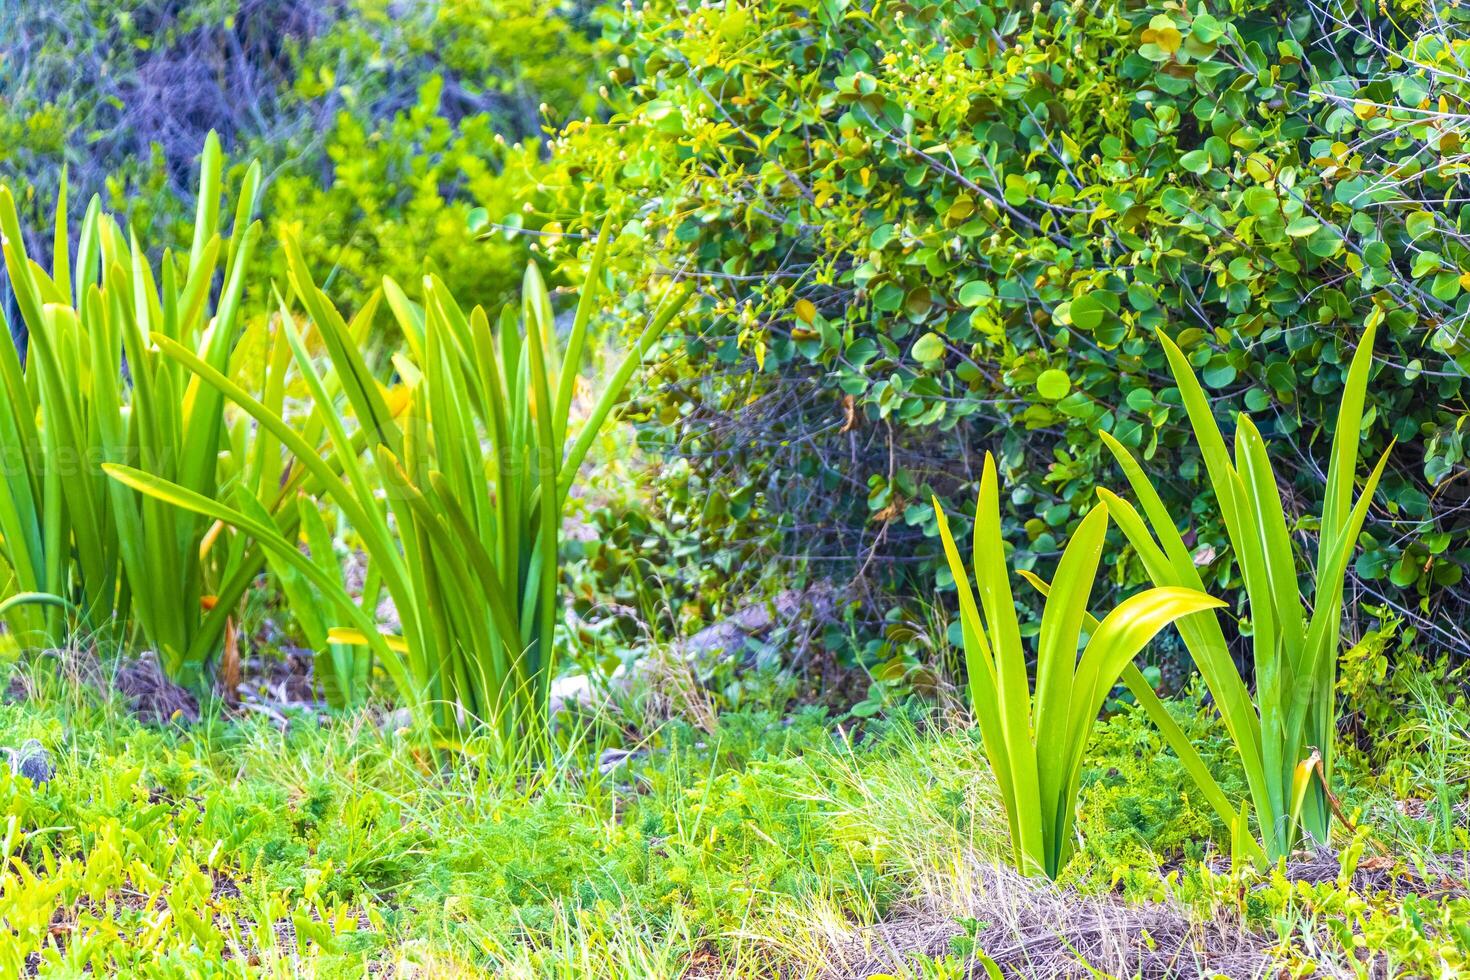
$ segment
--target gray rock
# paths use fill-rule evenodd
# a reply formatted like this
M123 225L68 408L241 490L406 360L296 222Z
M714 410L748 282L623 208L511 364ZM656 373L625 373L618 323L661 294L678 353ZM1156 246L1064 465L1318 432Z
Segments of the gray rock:
M603 751L599 757L598 767L601 774L605 776L611 774L625 764L635 759L641 758L647 754L645 750L632 750L612 748Z
M49 752L37 739L29 739L18 749L4 748L12 774L30 779L37 786L47 784L55 774L55 767Z
M590 707L597 701L591 678L585 674L576 674L556 678L551 682L549 694L549 713L553 718L565 709L584 708Z
M385 735L393 735L401 731L412 729L414 722L413 712L407 708L398 708L385 715L379 724L379 731Z
M807 631L814 632L836 617L837 596L831 585L820 583L805 590L785 590L769 600L744 606L727 619L702 630L683 642L684 654L691 663L707 665L723 659L747 658L747 654L764 646L774 647L778 656L783 646L804 647L811 637L793 635Z

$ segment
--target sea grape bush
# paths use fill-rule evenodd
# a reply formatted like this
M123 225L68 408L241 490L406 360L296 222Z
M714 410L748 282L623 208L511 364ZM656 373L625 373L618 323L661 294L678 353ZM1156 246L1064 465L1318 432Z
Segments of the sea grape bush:
M983 448L992 449L1010 487L1004 513L1023 568L1052 553L1114 470L1096 435L1108 432L1161 478L1158 487L1188 529L1209 586L1235 587L1226 542L1154 330L1174 335L1224 421L1243 408L1299 450L1276 461L1291 497L1319 495L1336 403L1364 320L1379 317L1382 360L1363 419L1363 455L1373 457L1398 440L1352 574L1359 587L1401 608L1440 642L1470 648L1438 615L1462 607L1467 550L1461 519L1467 349L1460 336L1470 261L1453 184L1461 164L1463 82L1452 66L1466 37L1465 12L1451 6L1375 8L1332 2L1281 9L1256 1L1133 6L1121 3L766 3L690 7L654 0L632 6L607 34L621 53L609 76L610 120L569 126L556 141L552 172L524 197L547 220L610 203L634 217L643 238L622 257L633 294L645 269L695 266L706 278L708 323L686 339L687 377L665 389L657 412L690 464L669 495L738 542L763 531L820 557L861 561L872 549L903 558L936 533L928 492L957 501ZM1118 577L1142 580L1131 564Z

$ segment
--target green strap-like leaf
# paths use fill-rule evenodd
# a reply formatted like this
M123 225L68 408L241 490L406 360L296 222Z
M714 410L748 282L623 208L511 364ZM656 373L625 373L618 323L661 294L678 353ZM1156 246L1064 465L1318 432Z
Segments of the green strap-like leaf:
M287 234L281 241L287 260L291 284L315 323L332 360L337 376L361 426L398 456L402 454L402 437L393 420L378 386L340 314L312 280L305 258L295 237Z
M1065 547L1056 572L1049 600L1044 605L1039 637L1036 671L1034 721L1040 798L1043 817L1050 825L1049 837L1054 865L1060 866L1060 843L1064 838L1065 814L1072 802L1065 796L1070 758L1063 742L1051 735L1066 730L1075 697L1087 694L1073 689L1081 633L1107 530L1107 509L1099 503L1083 519Z
M602 223L590 262L581 287L559 379L554 415L555 443L559 446L564 444L576 379L584 352L588 326L591 316L599 301L602 284L602 271L612 239L613 214L609 212Z
M1144 675L1134 664L1130 663L1124 667L1121 678L1127 688L1161 734L1224 824L1228 828L1237 812L1187 735L1175 720ZM1030 571L1018 570L1019 574L1044 596L1049 595L1050 585ZM1089 634L1096 632L1100 622L1090 613L1086 613L1084 623Z
M1322 564L1322 553L1330 553L1342 546L1342 530L1349 518L1360 447L1362 420L1377 328L1383 313L1375 307L1369 316L1348 371L1339 405L1327 476L1318 564Z
M353 602L340 583L327 575L272 525L257 520L222 503L134 468L109 463L102 466L108 475L140 492L175 506L227 523L254 537L262 546L271 550L281 559L290 563L319 589L322 595L332 601L355 628L362 632L394 682L405 694L410 707L418 710L424 703L422 692L404 666L402 659L381 637L374 622Z
M995 703L985 707L998 713L1012 769L1018 811L1023 819L1015 832L1026 861L1036 865L1032 870L1024 861L1020 867L1029 873L1048 868L1045 840L1026 658L1010 585L1008 567L1000 531L999 489L994 457L987 452L983 465L973 534L975 578L983 619L995 661L998 695Z
M199 188L190 257L190 267L198 267L206 242L217 232L222 166L222 154L217 133L212 130L207 135L201 157Z
M993 658L970 583L970 574L960 556L945 514L937 498L931 498L943 548L958 594L964 650L973 712L981 734L983 746L999 787L1010 827L1018 827L1022 817L1018 811L1010 757L1004 732L997 712L991 709L998 699L996 672ZM1019 867L1023 857L1020 848L1015 846L1015 856ZM1013 833L1013 845L1017 836Z
M1068 767L1067 800L1075 799L1081 775L1083 754L1093 726L1108 692L1117 682L1123 670L1153 638L1168 625L1192 614L1222 607L1223 602L1198 591L1173 587L1150 589L1126 599L1104 617L1090 638L1077 667L1074 698L1065 743L1071 754ZM1063 814L1064 821L1060 840L1065 847L1070 844L1074 809L1068 805Z
M681 312L693 293L693 285L688 283L672 288L647 328L643 331L635 345L607 382L601 395L586 419L577 438L560 467L560 495L564 500L584 460L613 405L621 396L633 373L643 362L672 320Z

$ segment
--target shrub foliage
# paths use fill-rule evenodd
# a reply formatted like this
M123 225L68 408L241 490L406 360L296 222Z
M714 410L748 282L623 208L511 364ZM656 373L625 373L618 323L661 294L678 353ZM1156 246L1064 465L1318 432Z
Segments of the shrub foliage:
M1470 649L1440 614L1464 608L1464 384L1470 356L1457 327L1469 305L1470 257L1460 240L1461 82L1453 66L1465 19L1454 7L1391 11L1334 2L1283 7L1254 0L1193 4L933 2L779 2L690 8L657 0L631 9L609 35L623 53L611 73L617 112L606 124L570 126L556 143L559 171L526 198L562 219L609 195L644 235L630 277L654 267L697 267L704 276L708 322L687 340L687 377L665 389L660 412L705 489L690 500L700 515L782 535L785 547L876 569L867 554L937 556L930 490L956 502L986 449L995 453L1012 492L1003 503L1021 568L1053 552L1115 472L1096 435L1108 432L1153 471L1212 587L1236 587L1221 526L1154 330L1175 335L1225 425L1242 408L1298 449L1275 460L1292 515L1320 499L1337 400L1365 322L1383 322L1363 432L1365 458L1397 442L1353 572L1356 588L1401 608L1440 642Z
M514 294L524 243L476 250L466 219L475 206L501 208L533 164L542 125L591 110L599 46L587 10L571 2L541 3L534 0L427 0L406 4L367 0L119 0L106 4L7 4L0 11L0 177L16 191L22 220L45 228L55 201L56 173L69 166L74 201L97 195L157 249L189 242L194 162L207 132L215 131L237 159L257 159L264 169L261 209L268 228L260 261L279 282L287 276L285 259L273 245L286 231L295 235L314 264L333 271L328 286L355 310L386 274L414 282L428 263L467 301L501 301ZM45 259L50 243L42 236L27 241L31 253ZM231 186L244 179L243 165L224 177Z

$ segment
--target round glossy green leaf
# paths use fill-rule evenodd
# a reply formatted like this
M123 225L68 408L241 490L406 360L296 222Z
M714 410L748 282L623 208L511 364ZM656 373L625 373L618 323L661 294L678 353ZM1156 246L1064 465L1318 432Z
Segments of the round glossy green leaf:
M1072 383L1070 378L1064 370L1054 368L1044 371L1037 377L1036 384L1037 393L1043 398L1052 401L1056 401L1064 397L1070 392Z
M1202 175L1208 172L1212 166L1210 156L1205 150L1199 149L1183 154L1179 159L1179 164L1185 169L1197 175Z
M942 358L945 351L945 345L943 339L937 334L931 331L922 335L914 344L911 350L911 355L917 360L924 363L934 362Z
M908 292L904 301L904 307L905 311L911 319L918 320L927 315L932 305L932 294L928 286L917 286Z
M1321 226L1320 222L1315 218L1303 215L1293 219L1286 228L1286 233L1292 237L1304 237L1314 234Z
M1416 211L1409 214L1405 220L1406 230L1412 239L1422 238L1433 230L1435 222L1434 214L1427 211Z
M1101 303L1090 294L1085 294L1072 300L1070 307L1070 316L1073 324L1081 329L1092 330L1099 326L1107 312Z
M1191 24L1190 36L1197 41L1208 44L1218 40L1224 35L1224 24L1208 13L1197 14Z
M1222 388L1227 386L1235 380L1237 373L1236 368L1220 357L1212 358L1210 364L1202 371L1202 379L1207 386L1214 388Z
M978 306L993 294L989 284L982 280L976 280L965 284L959 291L958 299L961 304L967 306Z

